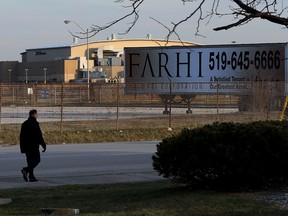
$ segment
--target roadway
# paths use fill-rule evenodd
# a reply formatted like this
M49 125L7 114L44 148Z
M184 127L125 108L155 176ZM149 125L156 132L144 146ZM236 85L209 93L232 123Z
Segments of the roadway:
M9 188L38 187L53 186L75 184L97 184L139 182L160 180L164 179L158 175L153 169L151 156L156 152L156 144L159 142L121 142L119 143L105 143L83 144L72 144L48 145L46 153L41 153L42 161L35 170L35 175L39 180L39 182L25 182L20 171L26 164L25 155L19 153L19 146L4 147L0 147L0 189Z

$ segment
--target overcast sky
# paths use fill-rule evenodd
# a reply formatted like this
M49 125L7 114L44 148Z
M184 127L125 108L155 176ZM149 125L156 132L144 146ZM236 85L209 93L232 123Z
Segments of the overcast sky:
M93 24L102 26L126 13L130 10L111 0L10 0L12 1L5 0L0 3L1 12L0 15L1 36L0 47L0 61L12 61L16 60L21 61L21 57L20 53L27 49L40 47L64 45L72 43L73 39L69 32L76 32L80 30L72 23L65 25L64 20L68 19L76 22L85 29L89 28ZM245 26L226 31L214 32L212 28L225 24L230 20L214 18L207 26L205 22L201 26L201 34L206 37L195 37L196 19L182 25L178 32L183 40L187 41L191 41L203 44L217 44L230 43L235 40L238 43L244 43L287 42L288 36L288 30L279 25L271 24L265 21L261 20L253 22ZM191 11L191 3L184 4L179 0L146 0L142 8L140 8L140 16L139 23L127 35L117 35L118 38L145 38L147 34L152 34L152 38L157 39L164 39L167 34L167 30L159 24L149 17L152 17L167 25L172 22L178 21ZM102 32L90 39L92 41L107 39L110 35L124 32L127 29L128 23L132 21L128 19L109 29ZM221 10L225 10L231 4L231 0L223 0L222 3L226 2Z

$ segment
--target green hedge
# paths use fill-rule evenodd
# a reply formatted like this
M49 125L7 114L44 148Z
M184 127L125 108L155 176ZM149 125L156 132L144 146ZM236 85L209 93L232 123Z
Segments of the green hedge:
M275 183L282 183L286 182L288 175L288 123L276 121L264 121L244 124L236 123L216 123L199 128L191 129L185 129L179 134L162 140L157 146L157 151L153 156L153 167L161 175L174 181L184 183L194 187L221 189L249 189L269 186Z

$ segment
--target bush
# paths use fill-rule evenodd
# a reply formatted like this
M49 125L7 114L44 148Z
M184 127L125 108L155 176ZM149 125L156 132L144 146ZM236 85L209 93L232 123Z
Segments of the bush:
M209 188L226 190L229 189L251 189L270 185L276 182L286 182L288 175L288 122L268 121L263 122L255 122L244 124L236 123L216 123L199 128L191 129L183 129L181 133L168 138L163 139L157 146L157 151L153 156L153 167L161 175L174 181L184 183L194 187Z

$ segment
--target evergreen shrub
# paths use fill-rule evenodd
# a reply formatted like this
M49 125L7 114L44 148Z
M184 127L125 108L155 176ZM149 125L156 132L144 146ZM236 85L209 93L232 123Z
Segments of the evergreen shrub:
M242 189L252 189L270 186L276 183L285 183L288 178L288 123L285 121L281 122L277 121L261 121L249 123L216 123L199 128L189 129L184 129L177 135L163 139L157 146L157 152L152 156L154 169L162 176L170 179L176 182L183 183L196 188L205 188L227 190Z

